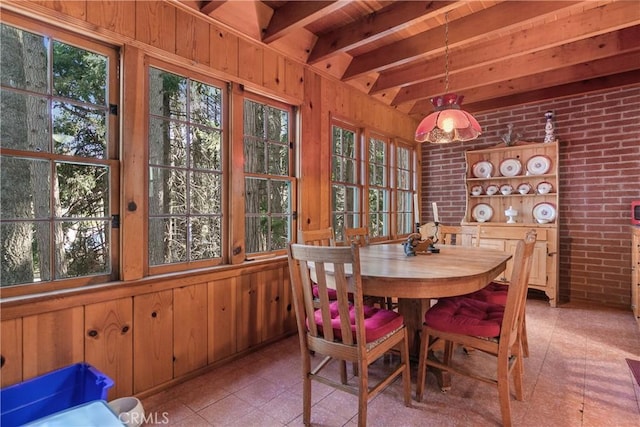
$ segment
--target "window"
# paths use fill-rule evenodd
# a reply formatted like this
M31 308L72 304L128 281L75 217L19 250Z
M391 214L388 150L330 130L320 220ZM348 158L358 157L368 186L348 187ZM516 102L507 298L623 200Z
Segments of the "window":
M119 174L117 158L117 117L110 113L117 111L117 54L114 49L82 39L72 38L73 44L64 39L66 35L41 35L3 23L0 27L2 43L1 80L1 187L0 196L1 214L0 235L3 257L0 274L2 287L39 283L38 291L116 279L118 268L118 235L110 216L118 211L118 189L115 185ZM11 294L29 293L34 291L24 288ZM34 27L43 33L49 30L39 25Z
M390 237L390 220L391 214L390 191L388 175L389 173L389 141L385 138L378 136L371 136L368 141L368 155L369 153L368 166L369 173L368 180L368 220L369 233L371 237Z
M293 227L293 208L294 180L292 176L292 148L293 144L292 119L293 108L259 98L244 98L243 132L245 187L245 241L246 253L251 254L284 250L291 239Z
M396 178L394 183L396 198L396 214L397 218L395 231L396 235L408 234L414 231L413 217L413 206L414 182L416 181L414 164L415 150L408 145L398 144L396 148L395 164Z
M148 134L149 200L148 249L149 265L206 263L213 264L221 262L223 243L222 206L223 194L223 90L219 87L149 66L149 130Z
M331 217L337 240L344 240L343 231L345 227L355 227L368 226L370 237L380 240L397 238L413 232L413 196L416 184L416 151L412 146L372 132L368 134L366 144L366 157L362 157L362 134L367 131L334 119L332 125L331 194ZM366 224L362 224L362 218L366 218Z
M344 240L343 231L345 227L356 228L361 226L361 203L362 187L359 144L360 134L355 128L348 128L344 125L333 124L332 129L332 146L331 177L332 185L331 208L332 226L335 232L337 241Z

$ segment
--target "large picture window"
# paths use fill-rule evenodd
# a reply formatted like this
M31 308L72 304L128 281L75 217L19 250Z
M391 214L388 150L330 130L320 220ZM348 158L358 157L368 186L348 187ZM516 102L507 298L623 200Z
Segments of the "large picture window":
M291 239L293 227L293 206L294 182L292 174L292 151L293 144L292 111L290 107L259 98L244 98L243 126L245 189L245 236L246 252L251 254L284 250Z
M223 174L223 155L222 132L223 90L219 87L149 66L149 135L148 139L149 165L149 203L148 246L149 266L155 266L176 263L189 263L205 261L221 262L223 242L222 222Z
M2 43L0 79L1 89L1 186L0 197L1 213L0 236L3 256L0 277L2 287L38 283L42 291L52 288L52 283L57 281L56 287L64 287L66 279L72 285L115 279L118 268L117 231L112 225L111 215L118 212L118 189L115 185L119 172L117 160L117 89L116 50L77 37L70 43L54 34L43 34L46 30L41 25L33 32L4 23L0 27Z
M369 233L371 237L390 237L390 220L391 214L390 209L391 205L390 200L391 193L389 185L389 180L390 144L387 138L379 136L371 136L368 140L368 219Z
M332 224L337 240L344 240L343 231L345 227L354 228L361 227L362 209L361 197L362 193L360 134L355 128L349 128L344 125L333 124L332 132L331 186L332 190L331 201L331 210Z

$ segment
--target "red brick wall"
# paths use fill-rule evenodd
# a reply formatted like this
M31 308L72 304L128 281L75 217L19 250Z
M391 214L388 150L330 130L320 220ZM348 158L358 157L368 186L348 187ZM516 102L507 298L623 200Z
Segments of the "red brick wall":
M511 109L475 115L484 130L482 136L475 141L444 145L424 144L422 158L422 222L433 220L431 202L437 202L441 222L453 224L462 221L465 206L464 169L464 150L484 148L499 144L510 123L514 125L514 132L522 134L522 140L543 142L544 138L545 111L554 111L555 135L560 142L560 163L559 167L560 191L559 221L560 233L560 302L575 301L590 301L612 306L630 308L631 301L630 286L630 201L640 199L640 85L521 106Z

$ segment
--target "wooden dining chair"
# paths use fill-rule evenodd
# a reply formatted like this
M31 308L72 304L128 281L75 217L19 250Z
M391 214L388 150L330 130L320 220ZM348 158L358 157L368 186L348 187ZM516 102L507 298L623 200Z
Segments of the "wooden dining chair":
M344 227L343 231L345 239L345 244L349 245L354 244L358 245L360 247L368 246L370 240L368 227L364 227L352 228ZM394 309L394 304L392 298L365 296L366 303L370 305L373 304L378 304L381 308Z
M431 366L446 372L451 372L493 384L497 386L503 426L511 426L510 394L510 377L513 376L516 400L523 400L523 364L522 343L520 337L521 327L525 312L526 296L536 237L535 231L531 230L517 245L513 265L512 280L509 287L506 305L493 304L465 297L455 297L442 299L425 313L423 325L416 390L416 399L421 402L425 383L427 368ZM495 357L496 363L496 371L494 376L489 376L459 364L452 364L454 344L484 352ZM430 350L439 342L444 342L443 357L439 359Z
M471 246L478 247L480 241L479 234L479 230L477 226L464 226L438 225L437 231L438 233L438 239L437 243L448 245Z
M311 385L314 380L358 396L358 426L366 426L368 401L378 394L398 377L402 376L404 404L410 407L411 397L407 333L402 315L396 312L364 305L358 246L323 247L290 243L287 248L293 298L296 315L302 361L303 401L303 423L310 426L311 418ZM369 366L388 352L394 349L400 353L400 358L373 386L369 382ZM359 375L351 378L351 383L344 378L337 379L329 372L323 371L332 360L357 363ZM318 285L320 305L319 309L315 307L310 280L314 276ZM330 284L337 292L337 301L330 301L328 293ZM352 303L348 297L349 292L355 296ZM322 360L315 360L318 355L323 356Z

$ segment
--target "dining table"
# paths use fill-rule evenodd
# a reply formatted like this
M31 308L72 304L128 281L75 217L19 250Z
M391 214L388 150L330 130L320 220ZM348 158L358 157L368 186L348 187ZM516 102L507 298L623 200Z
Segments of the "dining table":
M365 245L359 248L360 266L363 294L368 296L397 298L397 308L399 313L403 315L409 338L409 351L412 359L418 360L420 345L420 334L425 313L431 307L431 300L467 294L481 289L503 272L512 256L509 252L479 247L455 245L434 245L438 253L418 252L412 256L407 255L401 243L390 243ZM439 376L440 387L447 389L451 380L446 376ZM331 271L331 265L326 265L327 271ZM313 277L314 272L312 267L311 272Z

